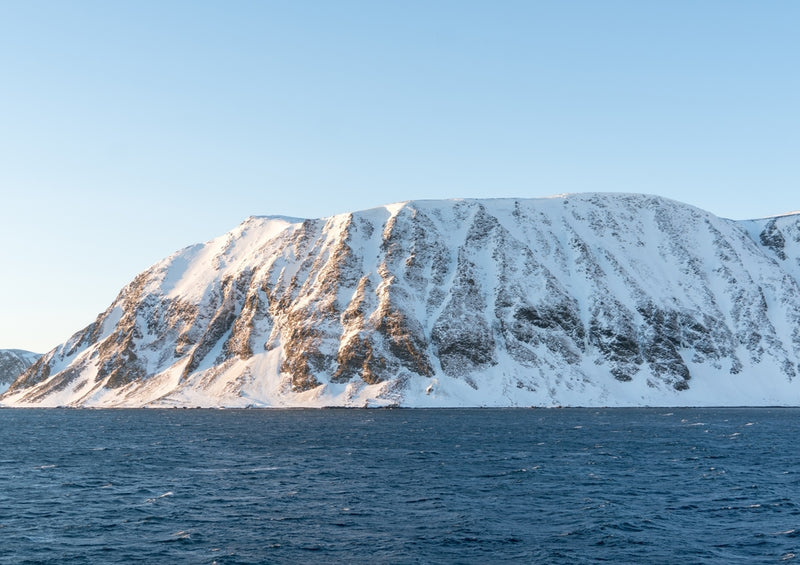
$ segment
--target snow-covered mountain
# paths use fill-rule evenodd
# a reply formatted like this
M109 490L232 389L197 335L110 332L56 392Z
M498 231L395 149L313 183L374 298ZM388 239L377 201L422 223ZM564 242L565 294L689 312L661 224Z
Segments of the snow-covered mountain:
M300 406L757 405L800 405L800 214L745 222L728 221L693 207L654 196L630 194L575 194L543 199L413 201L316 220L253 216L223 237L179 251L136 277L98 319L28 369L2 398L3 405L150 406Z
M33 353L28 351L13 349L0 349L0 391L6 390L11 383L26 369L32 365L35 361L41 357L41 354Z

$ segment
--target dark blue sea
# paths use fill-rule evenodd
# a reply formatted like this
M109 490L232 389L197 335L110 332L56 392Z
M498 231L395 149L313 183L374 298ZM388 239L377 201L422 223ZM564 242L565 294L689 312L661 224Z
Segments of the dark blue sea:
M0 409L0 563L126 564L131 563L567 563L776 563L796 560L800 552L800 409L691 409L251 410L37 410Z

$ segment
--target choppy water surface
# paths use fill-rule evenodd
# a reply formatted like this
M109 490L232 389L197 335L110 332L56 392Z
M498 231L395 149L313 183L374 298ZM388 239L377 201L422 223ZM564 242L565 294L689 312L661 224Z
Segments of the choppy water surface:
M587 563L774 563L794 560L800 552L800 460L797 449L800 409L647 409L473 410L0 410L0 563L481 563L496 562Z

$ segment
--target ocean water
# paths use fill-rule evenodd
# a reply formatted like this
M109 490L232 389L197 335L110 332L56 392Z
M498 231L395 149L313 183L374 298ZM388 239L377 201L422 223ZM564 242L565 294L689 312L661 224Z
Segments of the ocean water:
M0 563L511 563L763 563L800 561L800 457L798 445L800 409L646 409L292 410L5 410L0 411Z

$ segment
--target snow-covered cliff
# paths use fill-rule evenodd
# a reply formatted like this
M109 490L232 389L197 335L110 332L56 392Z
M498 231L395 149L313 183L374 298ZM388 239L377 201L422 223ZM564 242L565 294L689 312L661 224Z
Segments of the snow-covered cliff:
M179 251L136 277L97 320L27 370L1 399L3 405L154 406L326 406L733 405L800 404L800 215L741 222L725 220L690 206L653 196L630 194L575 194L543 199L413 201L315 220L254 216L223 237Z

